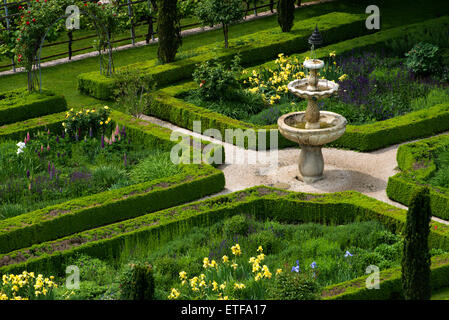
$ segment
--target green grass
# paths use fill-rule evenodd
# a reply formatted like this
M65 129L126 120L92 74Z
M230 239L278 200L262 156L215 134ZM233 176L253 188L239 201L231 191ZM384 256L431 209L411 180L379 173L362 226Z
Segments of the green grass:
M98 103L99 100L82 95L76 90L77 81L76 77L81 73L99 70L98 56L80 61L42 69L42 77L43 87L65 96L69 106L76 107ZM449 4L443 0L434 1L431 6L425 0L418 0L412 6L406 5L404 0L378 2L382 3L382 29L416 22L435 17L449 11ZM354 13L363 13L366 5L352 4L345 1L340 1L297 9L295 17L296 23L311 17L335 11ZM157 45L150 45L114 53L114 62L116 67L122 66L156 58L157 54ZM277 27L277 16L264 18L231 26L230 31L230 39L244 35L259 32L265 29ZM211 43L223 44L223 37L221 29L185 37L178 56L182 57L188 50ZM15 74L6 76L0 77L0 90L5 91L26 86L26 74Z
M439 290L433 293L432 292L431 300L449 300L449 288L445 288L440 290Z

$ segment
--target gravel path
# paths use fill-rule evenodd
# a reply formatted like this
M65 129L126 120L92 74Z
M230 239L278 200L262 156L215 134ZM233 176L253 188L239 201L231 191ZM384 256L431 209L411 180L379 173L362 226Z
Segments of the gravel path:
M226 163L218 167L224 172L226 181L225 190L219 194L224 194L241 190L258 185L264 185L287 189L293 191L316 193L327 193L354 190L381 201L403 209L408 209L401 204L390 200L386 194L388 178L398 172L396 158L397 150L400 144L395 145L369 153L331 148L322 148L325 164L324 179L310 185L296 179L298 171L297 163L300 152L298 148L289 148L278 150L278 152L245 150L230 144L219 141L179 127L168 122L149 116L143 116L143 119L169 129L210 141L224 146L226 157ZM449 222L434 217L433 220L449 225ZM277 162L278 166L270 166L270 160Z
M41 68L49 67L81 60L92 57L98 56L98 51L91 52L72 56L71 60L68 59L68 57L49 61L41 63ZM209 31L221 28L221 26L216 26L212 27L199 27L186 30L181 32L182 37ZM117 47L113 49L114 52L143 46L156 43L159 41L156 37L154 40L150 40L150 43L148 44L144 41L136 42L134 45L130 44ZM257 16L253 14L247 16L245 21L250 21L270 16L276 14L276 10L272 13L269 11L258 13ZM337 1L335 0L320 0L318 1L308 2L301 5L301 7L306 7L311 5L315 5L323 3ZM16 72L9 70L0 72L0 76L15 74L23 71L23 68L16 68Z

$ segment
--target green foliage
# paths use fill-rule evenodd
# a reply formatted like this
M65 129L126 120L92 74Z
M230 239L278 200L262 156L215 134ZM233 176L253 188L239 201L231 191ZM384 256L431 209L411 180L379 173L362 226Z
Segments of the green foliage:
M404 237L404 249L402 260L402 282L404 297L408 300L429 300L431 295L430 278L430 266L431 264L428 243L428 239L430 230L429 224L431 220L431 213L428 188L424 187L414 191L407 215Z
M155 288L154 284L153 267L147 262L144 263L140 262L132 262L125 266L120 278L120 298L126 300L154 300L154 292Z
M236 54L240 52L243 66L253 65L275 58L280 51L289 54L295 52L308 50L307 40L310 34L309 30L315 28L316 18L302 21L301 27L294 27L295 33L279 34L277 28L273 28L260 32L240 37L235 39L236 43L243 43L243 45L232 46L227 49L217 48L215 44L205 45L194 50L185 52L189 58L165 64L158 64L156 59L128 65L127 68L137 69L148 76L151 74L159 87L177 82L186 79L191 79L195 66L206 61L219 59L223 61L230 61ZM320 31L326 35L327 43L333 43L347 39L365 34L364 16L337 12L333 12L319 17L321 21L326 22ZM113 89L116 83L109 77L103 76L96 72L78 74L78 90L84 93L103 100L110 100L113 96Z
M441 65L441 57L439 54L439 48L431 43L427 43L419 42L407 53L404 55L407 57L406 62L406 66L411 70L418 75L428 75L438 73L440 69Z
M129 177L133 183L140 183L149 181L168 177L173 176L182 172L179 166L173 164L170 158L170 153L155 152L144 159L135 166L129 171Z
M145 77L137 72L136 70L128 69L122 69L114 75L116 83L116 87L114 90L114 94L117 98L117 106L126 113L130 114L138 118L140 118L148 106L151 102L151 96L147 94L154 89L156 84L153 82L151 77Z
M158 10L158 59L164 63L174 62L177 51L182 42L181 35L180 23L177 5L178 0L158 0L157 4Z
M320 287L317 283L314 278L307 274L292 272L287 272L277 276L272 287L270 289L270 299L279 300L318 300L320 295Z
M97 109L94 108L90 109L89 108L76 111L72 108L66 113L66 120L61 124L64 128L67 135L72 139L77 141L81 139L85 136L93 137L94 136L98 136L98 134L105 134L106 130L111 129L111 124L110 111L109 107L105 106Z
M278 3L277 7L278 17L278 22L283 32L290 32L293 26L294 22L295 0L279 0Z
M65 98L43 89L42 92L27 92L26 89L17 89L15 90L0 93L0 125L13 123L37 117L60 112L67 109L67 104Z
M241 70L240 61L242 60L238 54L233 59L229 67L223 63L218 61L207 61L197 66L192 76L194 80L199 86L197 90L199 96L205 100L212 100L223 99L234 90L239 88L239 83L237 78L239 77Z
M196 14L203 24L211 26L221 24L223 29L224 36L225 42L225 48L228 48L229 28L229 24L240 21L244 18L244 13L242 10L242 0L203 0L196 10Z
M249 230L249 222L245 215L236 215L231 218L226 220L223 225L223 230L224 234L228 237L233 237L237 235L247 235L247 234Z

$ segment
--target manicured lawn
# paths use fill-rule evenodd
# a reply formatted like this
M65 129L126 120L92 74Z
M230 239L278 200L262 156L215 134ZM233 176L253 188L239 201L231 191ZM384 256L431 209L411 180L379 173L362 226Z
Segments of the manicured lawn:
M79 94L75 88L77 84L76 78L77 74L98 70L98 57L43 69L42 76L43 86L65 96L69 105L74 107L93 104L99 101L95 99ZM382 6L382 28L386 28L420 21L440 15L445 11L441 7L449 7L449 3L440 0L432 6L421 0L412 6L403 6L404 0L387 1ZM297 24L304 19L334 11L343 11L353 13L364 13L364 6L351 4L343 1L298 9L295 18ZM155 58L157 50L156 44L114 53L115 66L119 67L125 65ZM179 58L189 50L206 44L215 43L222 45L223 39L221 30L194 35L184 38L182 47L178 54ZM278 26L276 16L274 16L232 26L230 32L230 39L243 35ZM1 92L26 85L26 77L23 73L9 76L1 77L0 82Z

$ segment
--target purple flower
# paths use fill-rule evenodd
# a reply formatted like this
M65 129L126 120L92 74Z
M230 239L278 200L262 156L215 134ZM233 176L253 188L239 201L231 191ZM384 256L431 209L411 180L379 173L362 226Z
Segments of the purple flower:
M315 261L313 263L312 261L311 268L314 269L315 269L317 265Z
M299 260L296 260L296 266L293 266L291 270L291 272L295 272L299 273L300 271L299 264Z
M89 133L89 137L92 138L93 136L92 126L91 128L90 126Z
M101 138L101 148L104 148L104 135L102 135Z
M125 152L124 157L124 165L126 168L127 164L127 156Z
M346 251L344 257L353 256L349 251Z
M26 175L29 180L30 176L30 171L28 170L27 169L26 174Z

